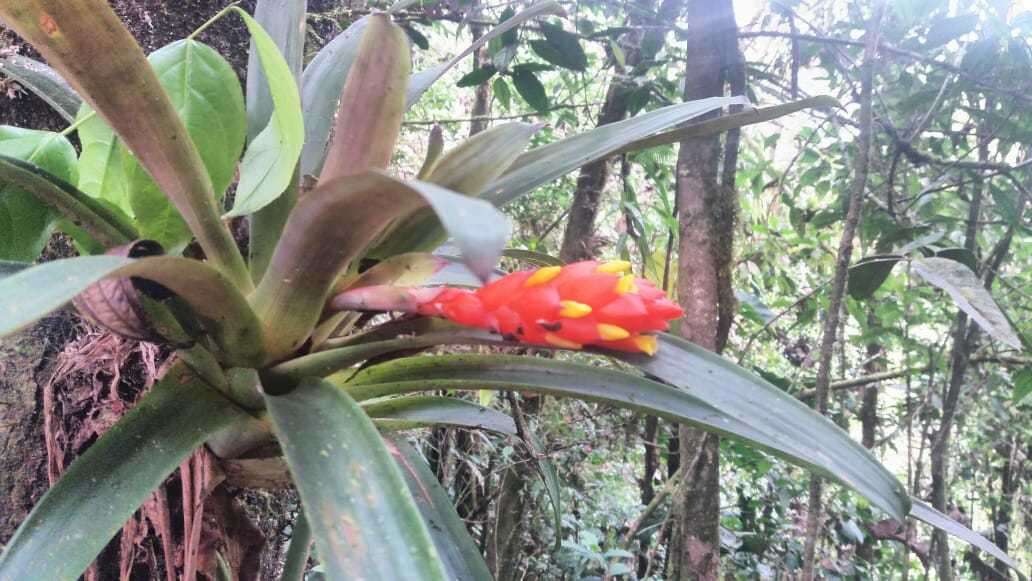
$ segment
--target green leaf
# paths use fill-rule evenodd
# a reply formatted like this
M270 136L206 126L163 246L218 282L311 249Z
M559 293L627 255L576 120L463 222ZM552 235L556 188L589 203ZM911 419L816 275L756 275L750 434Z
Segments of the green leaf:
M848 281L848 292L851 297L858 300L870 298L882 285L888 277L896 264L904 257L900 255L877 255L864 258L849 268Z
M305 18L307 14L307 0L258 0L255 6L254 19L261 25L282 55L295 81L300 77L303 59L306 29ZM248 126L248 141L254 140L267 125L273 114L275 106L271 93L269 83L262 66L257 43L252 43L249 50L246 85L246 103Z
M444 63L413 74L409 84L406 102L407 109L417 102L428 89L448 71L465 58L489 42L508 33L515 36L514 28L526 21L547 14L563 13L560 5L553 0L546 0L537 2L519 13L507 18L496 27L482 36L459 54ZM515 43L505 39L504 46L510 46ZM500 66L496 63L494 67L503 71L506 66Z
M522 123L505 123L480 132L446 153L437 161L426 181L463 194L475 194L500 175L524 150L533 135L540 129L541 125ZM439 221L432 209L423 209L415 213L399 224L388 238L369 254L375 257L388 257L403 253L432 251L445 241L447 235L441 230Z
M729 105L748 103L743 97L715 97L661 108L620 122L610 124L531 150L519 157L501 177L488 185L480 195L497 206L501 206L534 189L582 166L614 154L629 144L655 135L692 119Z
M961 310L969 316L990 335L1006 344L1022 350L1021 341L1011 326L1007 318L975 273L964 264L951 259L936 257L912 259L913 271L929 283L947 292Z
M511 75L515 88L522 98L532 107L539 112L545 112L550 106L549 100L544 87L533 72L523 70L514 70Z
M265 397L269 414L301 497L305 513L312 528L319 557L331 579L348 579L358 572L371 579L446 579L447 577L424 522L383 440L370 420L350 396L324 380L308 379L287 395Z
M838 426L772 385L713 354L665 334L657 357L621 356L646 372L671 383L675 387L622 372L566 362L527 357L450 355L433 357L411 357L370 367L350 377L332 378L358 400L411 392L440 389L516 389L602 402L695 425L704 429L750 442L857 490L886 512L901 520L908 510L908 497L896 478Z
M1001 561L1016 572L1021 579L1026 579L1019 565L1007 554L989 540L946 515L938 511L920 499L912 498L911 516L960 539L967 543L988 553Z
M112 128L89 107L85 105L80 112L78 118L81 122L77 130L82 149L79 161L79 171L78 188L88 195L112 204L129 217L133 216L128 189L129 185L125 165L137 163L124 153L124 148ZM83 120L87 115L91 118Z
M461 399L433 396L408 396L370 403L362 407L376 425L386 429L400 430L439 425L451 425L474 429L484 429L516 436L516 427L511 417L503 413Z
M94 244L99 244L104 248L120 245L139 238L139 234L120 211L107 205L101 200L95 200L65 181L35 165L0 154L0 183L33 194L35 198L66 218L65 229L75 228L81 231L78 235Z
M539 28L545 37L545 41L532 41L531 46L534 51L545 60L563 68L576 71L584 71L587 67L587 57L576 36L564 30L559 26L542 22Z
M222 348L226 361L238 366L256 366L264 359L261 350L261 324L243 296L225 276L208 264L179 257L164 256L139 259L102 255L63 259L44 263L0 280L0 337L15 332L62 306L93 283L108 277L123 276L141 277L159 283L182 297L200 318L215 342Z
M58 214L55 210L28 191L7 181L0 180L0 259L27 261L35 261L48 241ZM65 182L75 182L77 178L76 156L74 148L66 138L56 133L5 126L0 126L0 155L31 163Z
M212 184L216 199L221 199L227 187L233 180L246 135L246 120L243 97L237 77L230 64L212 48L202 43L188 39L174 42L152 53L148 58L201 157ZM127 151L123 163L128 181L129 203L143 237L156 240L172 252L181 248L194 236L176 209L150 175Z
M497 71L492 65L487 65L475 69L461 78L455 85L459 87L474 87L482 84L495 75Z
M447 492L441 485L417 450L407 442L399 438L393 438L388 441L388 448L396 461L430 533L438 553L447 571L449 579L460 581L489 581L493 578L477 545L468 533L465 523L457 513Z
M304 144L305 132L300 95L290 67L273 40L257 21L245 12L237 8L236 12L242 17L252 37L269 89L274 107L268 124L247 147L240 165L240 178L237 188L233 208L224 217L241 216L255 212L279 197L290 185Z
M899 518L908 511L908 498L902 485L871 453L832 422L780 389L746 370L685 340L669 334L660 334L660 345L655 357L628 354L617 356L673 386L688 391L726 415L762 434L757 442L791 459L801 460L812 468L854 489L894 517Z
M503 109L507 110L510 108L511 100L511 91L507 82L504 77L498 77L493 81L492 86L493 94Z
M1012 401L1016 404L1023 404L1032 393L1032 367L1026 367L1012 374L1014 385L1012 395Z
M57 483L43 496L6 546L0 560L0 579L24 579L27 575L37 579L73 581L79 577L135 511L183 460L213 434L247 416L225 398L209 388L182 365L175 365L133 408L72 464Z
M351 67L357 55L360 42L370 19L366 16L356 21L319 51L303 72L301 92L305 135L300 164L302 175L320 175L330 139L330 133L342 91Z
M208 259L242 288L250 289L251 281L242 257L227 227L219 219L212 184L195 147L168 96L139 46L108 4L98 3L87 7L78 2L32 3L0 3L0 18L38 49L49 64L61 73L116 131L166 195L171 199L193 231Z
M12 55L5 58L0 58L0 73L17 81L22 86L42 99L67 121L73 122L82 103L81 98L63 77L44 63L19 55Z

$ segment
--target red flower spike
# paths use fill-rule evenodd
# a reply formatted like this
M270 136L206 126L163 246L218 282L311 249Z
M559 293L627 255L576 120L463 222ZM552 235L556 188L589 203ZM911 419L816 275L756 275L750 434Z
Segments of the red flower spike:
M349 291L335 297L332 304L340 309L362 304L396 304L404 310L430 316L441 316L457 323L498 333L510 340L569 349L578 349L587 346L653 355L658 347L657 337L645 333L668 329L668 321L683 316L683 311L650 282L630 275L630 264L622 261L604 263L585 261L561 267L550 267L512 273L475 290L449 288L433 291L429 289L362 289L363 296L350 297L355 291ZM392 298L388 301L373 300L370 295L381 292Z

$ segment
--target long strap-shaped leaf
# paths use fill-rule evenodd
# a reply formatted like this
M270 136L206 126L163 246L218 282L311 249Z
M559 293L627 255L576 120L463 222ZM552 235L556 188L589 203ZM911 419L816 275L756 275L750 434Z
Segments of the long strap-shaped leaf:
M504 413L464 400L450 397L428 396L409 396L380 401L363 406L364 412L373 419L376 425L384 429L399 430L446 425L477 429L485 429L516 436L517 432L513 419Z
M267 408L300 494L305 513L313 531L319 556L331 579L349 579L359 573L367 579L414 580L443 580L447 577L426 527L406 486L380 435L368 417L351 397L324 379L308 379L287 395L266 397Z
M20 55L13 55L0 60L0 73L12 78L41 98L59 114L69 122L74 121L82 103L82 99L60 75L46 64Z
M396 461L419 510L426 522L436 548L447 570L449 579L456 581L490 581L492 576L477 545L470 536L463 521L457 513L447 492L441 485L417 450L407 442L399 438L393 438L388 441L388 447Z
M62 306L90 285L106 277L127 276L141 277L160 283L178 294L189 303L224 354L225 363L242 367L259 365L263 359L261 339L262 329L261 324L245 299L231 282L218 271L201 262L184 258L166 256L135 259L113 256L87 256L47 262L0 280L0 336L14 332Z
M501 206L545 183L549 182L591 162L611 156L629 143L646 138L727 106L749 104L743 96L730 97L713 97L665 107L619 122L601 126L594 129L529 151L515 161L505 174L487 186L480 195L497 206Z
M908 509L907 496L898 483L878 461L833 423L824 420L800 404L792 407L781 400L787 395L769 393L762 380L728 363L726 368L693 356L699 370L680 368L680 376L673 379L681 389L623 372L558 361L512 356L442 356L398 360L363 370L344 385L356 399L435 389L518 389L603 402L700 426L704 429L740 438L823 474L858 491L884 510L901 519ZM728 389L729 384L742 405L730 404L712 393L716 390ZM796 424L806 425L810 431L801 433ZM660 348L670 351L677 348L664 344Z
M15 2L0 2L0 17L45 56L47 60L116 131L180 212L210 259L244 290L250 289L251 283L243 259L228 229L220 220L211 181L198 153L142 50L105 0L23 0Z
M960 523L935 509L918 498L912 498L912 507L910 516L948 533L967 543L988 553L1001 561L1014 570L1022 580L1028 579L1022 572L1018 563L991 541Z
M206 386L183 365L175 365L139 403L69 467L58 483L45 494L6 546L0 560L0 579L45 579L49 581L73 581L78 578L133 513L180 463L212 434L246 415L226 399Z
M620 357L671 385L687 390L725 414L762 432L772 448L803 458L831 473L836 479L862 493L884 510L898 519L909 511L909 496L894 475L862 446L829 420L813 411L795 398L746 370L683 339L662 333L657 354L653 357L627 355Z

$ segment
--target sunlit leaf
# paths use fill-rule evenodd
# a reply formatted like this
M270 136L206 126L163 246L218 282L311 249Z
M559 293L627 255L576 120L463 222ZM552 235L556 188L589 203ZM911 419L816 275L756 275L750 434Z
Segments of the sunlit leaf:
M241 10L237 10L251 34L268 86L273 106L271 117L267 126L248 145L240 165L240 176L233 207L226 216L241 216L255 212L271 202L285 191L292 180L305 138L300 96L290 67L277 47L275 42L257 21Z

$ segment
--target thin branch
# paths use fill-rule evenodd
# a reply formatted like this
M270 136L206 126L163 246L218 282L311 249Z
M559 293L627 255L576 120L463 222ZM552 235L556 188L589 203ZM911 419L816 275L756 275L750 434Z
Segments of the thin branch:
M848 208L838 250L828 310L824 324L819 354L818 372L815 390L815 410L823 415L827 411L832 359L846 288L849 267L853 250L853 241L860 221L861 211L866 190L873 130L873 92L874 62L879 44L880 23L885 10L885 2L878 1L869 22L864 43L864 58L861 66L860 125L853 181L851 185ZM817 538L820 532L822 485L819 477L813 476L811 480L802 579L809 581L814 578L814 561Z

